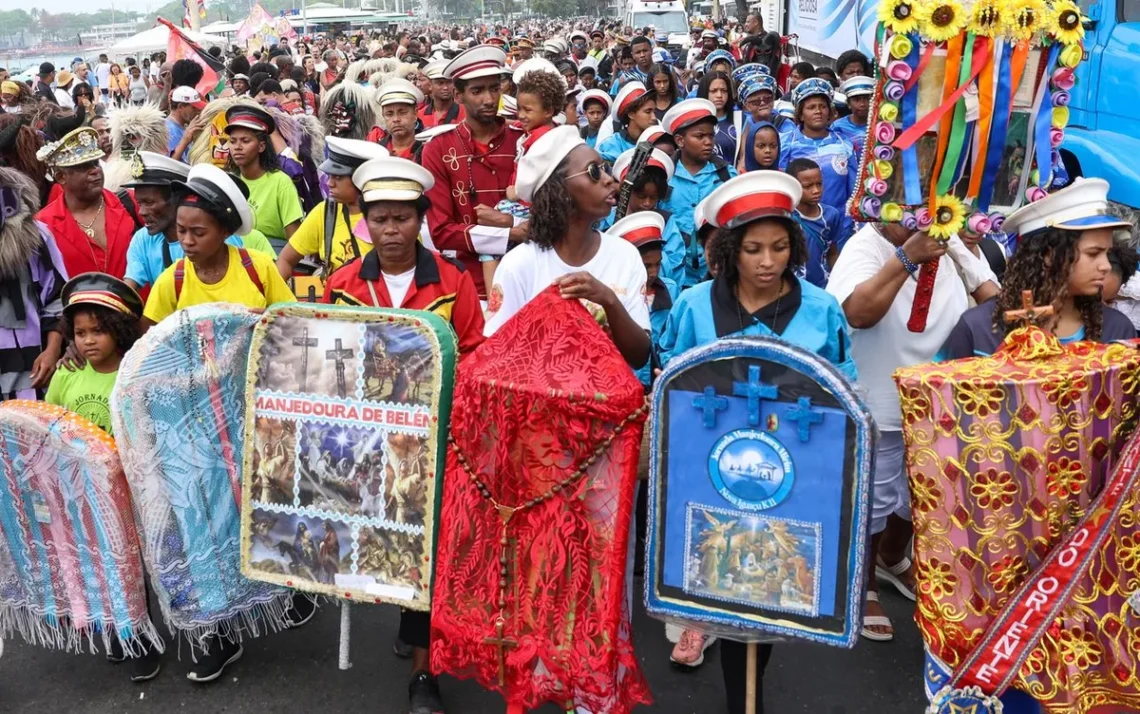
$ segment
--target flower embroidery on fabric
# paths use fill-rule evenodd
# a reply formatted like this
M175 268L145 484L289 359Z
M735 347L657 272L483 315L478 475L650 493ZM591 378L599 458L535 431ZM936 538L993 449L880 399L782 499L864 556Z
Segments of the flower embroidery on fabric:
M1008 471L1001 471L991 468L976 475L974 484L970 488L971 495L978 499L978 505L984 509L998 509L1011 505L1019 488Z

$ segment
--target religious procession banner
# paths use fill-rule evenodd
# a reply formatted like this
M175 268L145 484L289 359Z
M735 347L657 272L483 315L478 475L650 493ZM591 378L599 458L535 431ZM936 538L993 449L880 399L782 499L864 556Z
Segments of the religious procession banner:
M405 310L297 305L271 307L257 325L251 349L246 429L250 437L244 457L242 567L247 577L300 590L364 602L389 602L424 612L430 607L444 450L443 436L447 433L457 350L455 335L448 323L432 313Z
M673 361L655 383L652 400L645 600L649 615L741 641L784 636L850 648L857 642L864 595L868 519L876 432L870 413L844 377L828 362L783 340L736 337L692 350Z
M476 680L481 686L501 692L508 705L530 711L552 701L564 710L626 714L637 704L652 701L630 638L626 579L639 451L645 411L644 389L600 325L581 303L564 299L553 286L535 298L460 364L451 430L432 614L432 670Z
M123 358L112 396L113 427L131 492L150 582L169 627L196 643L206 634L221 632L236 638L259 635L285 626L284 611L291 603L290 591L244 578L240 568L241 457L245 447L246 369L253 327L260 317L243 306L217 303L181 309L148 331Z
M977 0L964 6L959 0L881 0L875 48L876 89L872 99L854 193L847 207L854 220L902 224L911 230L928 230L933 238L944 241L963 231L979 236L1000 233L1005 213L1044 197L1051 186L1063 184L1068 175L1059 151L1069 119L1070 92L1076 83L1076 68L1082 60L1083 17L1073 0ZM936 261L922 267L909 327L917 333L924 330L937 270Z
M246 44L247 51L251 53L257 51L268 49L271 45L280 43L284 39L289 39L295 37L296 33L286 17L273 18L259 2L253 5L249 14L243 21L236 31L237 40Z
M914 558L917 569L917 622L926 646L925 683L933 712L976 711L980 714L998 711L998 696L1008 711L1028 711L1017 700L1037 700L1047 712L1140 711L1140 580L1137 576L1140 552L1140 439L1133 435L1140 396L1140 353L1134 345L1083 342L1061 345L1054 336L1030 327L1011 332L995 355L902 369L895 374L901 401L915 534Z
M93 651L96 645L105 652L116 642L129 657L149 642L162 652L163 644L148 614L141 554L129 492L112 437L90 421L61 407L34 401L10 401L0 404L0 639L17 634L30 644L74 652Z

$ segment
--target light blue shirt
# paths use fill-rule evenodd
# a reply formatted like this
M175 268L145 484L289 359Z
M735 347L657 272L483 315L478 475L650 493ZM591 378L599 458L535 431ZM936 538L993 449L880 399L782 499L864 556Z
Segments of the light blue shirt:
M799 158L811 159L820 166L823 182L823 194L821 202L835 208L841 212L845 211L848 199L854 194L858 164L852 144L839 133L833 130L826 136L818 139L806 137L798 127L787 134L781 134L780 170L786 170L792 160Z
M601 157L601 158L612 166L618 157L627 150L634 148L637 142L630 141L627 135L627 130L623 130L608 137L594 147Z
M128 247L126 271L124 277L136 283L140 289L153 285L158 276L166 269L162 247L166 240L166 235L161 233L151 235L145 227L136 231ZM172 264L186 256L184 250L177 240L168 244ZM244 246L241 238L235 235L226 239L225 243L240 248Z
M185 128L176 121L168 117L166 120L166 125L169 134L168 155L175 151L182 139L185 133ZM188 163L188 147L183 153L180 159L183 163Z
M704 257L704 253L696 239L693 214L697 205L723 183L714 161L707 162L695 175L691 174L679 159L675 166L675 172L670 184L671 189L670 196L660 204L660 208L671 212L685 244L685 257L681 282L682 288L687 288L700 282L708 272ZM724 171L729 179L737 175L735 167L730 164L724 164Z
M668 278L667 282L673 282L680 286L684 266L686 246L677 225L677 221L673 215L659 207L658 212L662 214L666 219L662 235L664 246L662 250L662 264L660 274L663 279ZM616 206L608 216L599 223L599 230L606 231L615 223Z

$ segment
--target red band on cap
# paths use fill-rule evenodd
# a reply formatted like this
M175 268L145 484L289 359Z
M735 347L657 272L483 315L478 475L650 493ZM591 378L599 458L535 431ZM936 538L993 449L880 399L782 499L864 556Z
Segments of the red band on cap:
M498 61L492 60L484 60L459 67L453 73L453 79L460 79L467 75L479 70L491 68L499 69L503 66Z
M626 232L623 237L635 246L640 246L653 241L662 241L662 230L654 226L646 226L648 227L634 229Z
M791 197L786 194L777 192L765 192L748 194L727 202L716 214L717 222L722 227L727 225L731 221L738 225L743 222L747 222L763 216L790 216L794 207Z
M712 118L714 115L703 108L693 110L680 115L672 124L671 128L671 134L696 122L706 118Z
M645 95L647 90L640 88L635 90L622 101L618 108L618 115L620 116L630 104L636 101Z

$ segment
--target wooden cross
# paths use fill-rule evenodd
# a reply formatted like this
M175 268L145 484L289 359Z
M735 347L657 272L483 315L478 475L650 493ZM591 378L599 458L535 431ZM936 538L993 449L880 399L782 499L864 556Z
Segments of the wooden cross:
M343 348L342 343L342 339L338 338L335 341L335 348L331 350L326 350L326 360L335 360L338 392L340 398L346 398L347 394L347 389L345 373L345 360L350 359L354 356L354 350Z
M517 641L504 636L504 630L505 624L504 620L501 616L495 623L496 636L483 639L484 644L493 645L497 647L498 668L498 682L500 687L505 687L506 681L506 673L505 650L511 648L519 646Z
M1033 306L1034 297L1032 290L1025 290L1021 292L1022 310L1009 310L1004 313L1004 318L1007 323L1023 322L1025 326L1032 326L1043 318L1054 315L1054 309L1051 305L1039 306Z
M308 328L304 326L301 337L293 338L292 345L301 347L301 368L302 372L301 379L301 391L306 392L308 357L308 348L317 346L318 342L317 338L309 338Z

